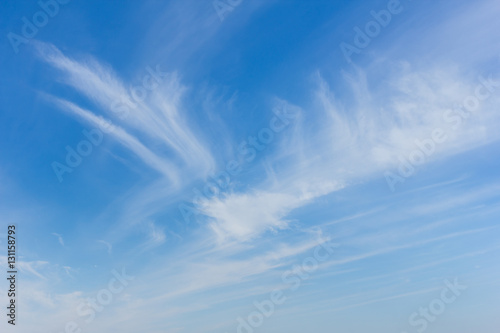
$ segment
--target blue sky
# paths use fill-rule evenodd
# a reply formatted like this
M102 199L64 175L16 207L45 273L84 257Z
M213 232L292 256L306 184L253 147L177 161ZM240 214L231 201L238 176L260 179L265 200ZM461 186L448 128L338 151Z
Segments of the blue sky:
M17 225L19 281L18 317L15 329L2 319L2 329L23 332L275 332L385 332L498 333L500 184L499 170L500 41L499 4L494 1L247 1L49 1L1 2L0 177L0 245L6 247L7 225ZM6 268L6 251L0 254L1 267ZM9 300L2 291L3 305Z

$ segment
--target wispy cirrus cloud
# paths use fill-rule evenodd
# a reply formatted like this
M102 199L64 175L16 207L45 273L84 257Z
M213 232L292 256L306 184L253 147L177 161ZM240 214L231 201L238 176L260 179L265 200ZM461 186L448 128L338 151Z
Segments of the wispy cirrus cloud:
M267 178L248 191L225 194L205 202L202 211L209 219L209 224L219 239L250 239L267 231L285 229L289 226L291 221L287 217L294 209L308 205L318 198L358 183L383 176L384 171L397 169L401 162L400 157L405 157L417 148L416 141L428 139L437 128L443 130L449 137L448 141L435 147L436 153L428 158L427 162L452 156L499 139L498 128L500 121L495 106L500 99L500 91L493 93L457 130L452 127L456 124L446 117L457 103L463 102L464 97L472 94L482 79L470 79L453 68L439 68L413 69L409 63L388 63L384 64L392 69L384 78L384 83L376 87L372 84L378 74L358 68L352 73L343 72L344 78L350 88L350 97L337 97L328 83L319 73L315 74L314 104L307 110L294 106L300 113L294 128L280 141L278 151L264 163Z
M65 246L63 238L61 235L56 233L52 233L52 235L57 237L59 244L64 247Z
M122 124L123 127L116 126L112 133L119 141L137 154L149 165L156 169L161 169L174 181L174 174L185 168L193 174L203 178L212 170L214 162L209 150L188 126L188 122L180 113L182 96L185 89L180 83L177 75L163 72L157 66L155 74L150 67L143 81L143 86L135 87L120 80L112 69L89 57L79 62L66 56L53 45L37 42L36 49L41 59L61 71L63 75L63 82L79 91L90 100L94 102L101 112L107 115L113 123ZM65 109L71 111L79 117L91 122L95 126L101 116L97 113L85 110L81 107L71 102L56 98L55 100ZM145 148L144 144L162 147L153 152ZM175 167L170 161L176 161ZM153 83L155 78L160 82ZM146 98L142 95L150 93Z

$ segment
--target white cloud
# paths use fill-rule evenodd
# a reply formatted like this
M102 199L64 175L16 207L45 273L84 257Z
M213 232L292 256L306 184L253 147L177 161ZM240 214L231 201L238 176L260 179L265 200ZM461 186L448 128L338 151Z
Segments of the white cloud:
M156 226L154 222L150 221L150 222L146 223L146 230L147 236L146 247L148 248L160 245L164 243L166 239L166 235L163 229Z
M52 235L56 236L58 239L58 243L59 241L60 245L64 247L65 245L64 246L64 241L61 235L56 233L52 233Z
M415 140L429 139L436 128L445 129L450 139L436 146L434 154L429 157L427 162L461 153L499 138L500 117L495 108L499 100L500 90L483 102L478 110L465 120L460 128L453 130L443 117L444 113L466 97L474 94L476 87L481 84L480 80L469 80L453 68L414 70L407 62L394 66L382 83L376 87L369 83L382 78L372 78L369 73L358 68L354 74L343 74L351 89L353 99L346 97L342 100L337 99L326 81L321 76L316 75L318 87L315 93L316 106L310 110L301 110L296 124L290 132L285 133L278 152L265 165L268 178L246 192L228 194L205 202L202 210L210 219L210 226L215 232L219 240L236 238L242 240L251 238L270 230L285 229L291 221L286 217L292 210L310 203L315 199L355 183L370 179L383 177L384 171L397 168L400 162L398 156L406 156L417 148ZM307 130L311 122L315 124L314 131ZM388 62L386 66L395 65Z
M134 87L127 89L125 85L109 67L105 66L90 58L81 61L77 61L69 58L52 45L36 42L35 44L41 59L63 72L64 76L64 82L76 89L92 101L116 123L123 123L122 127L116 127L112 134L120 142L132 150L155 169L160 169L170 177L180 172L180 168L189 170L191 175L196 175L203 178L214 168L214 161L209 151L189 127L188 122L180 111L181 107L181 98L185 89L180 83L176 74L165 73L159 68L152 69L160 82L156 85L148 84L148 90L143 85L143 81L138 82L138 88L146 92L147 96L142 101L134 93ZM62 100L57 100L63 108L68 108L81 119L92 122L94 126L99 126L103 123L100 117L72 103ZM183 162L174 169L168 161L168 154L173 154ZM153 152L145 148L144 140L148 145L164 147ZM154 75L145 70L150 79ZM128 132L141 133L139 137ZM165 166L170 164L167 171Z

